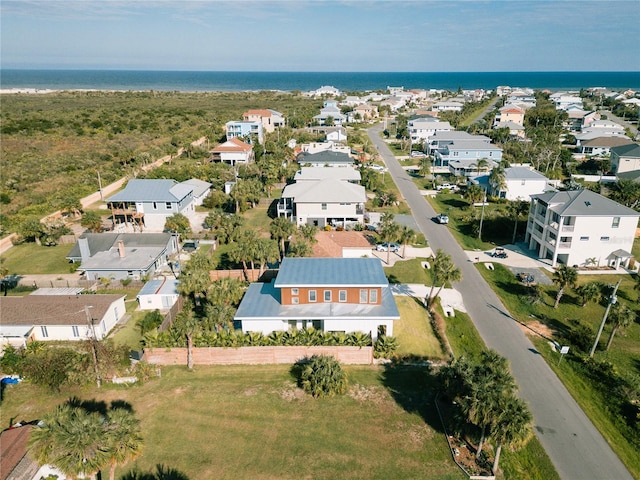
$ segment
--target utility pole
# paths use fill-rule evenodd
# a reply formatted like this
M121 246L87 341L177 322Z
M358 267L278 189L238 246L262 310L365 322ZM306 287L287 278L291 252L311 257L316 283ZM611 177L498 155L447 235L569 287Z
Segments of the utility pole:
M592 357L596 349L605 324L611 307L613 305L617 302L616 294L619 286L622 280L619 280L615 286L613 291L609 298L607 306L601 323L598 330L595 341L590 351L589 356Z
M95 375L98 388L102 387L101 386L101 380L99 372L97 352L97 340L96 336L95 327L92 319L89 312L89 308L94 308L85 304L84 309L86 318L88 325L91 330L91 340L90 338L94 369Z
M479 227L478 239L482 240L481 239L482 229L483 223L484 211L486 200L487 200L486 191L485 191L483 199L481 214L480 222Z

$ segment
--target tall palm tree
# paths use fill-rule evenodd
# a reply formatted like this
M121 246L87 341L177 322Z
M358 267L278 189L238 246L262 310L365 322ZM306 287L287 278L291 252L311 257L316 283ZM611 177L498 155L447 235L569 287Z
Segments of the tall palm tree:
M109 480L115 480L115 470L118 465L123 465L135 459L142 453L143 441L140 431L139 422L130 410L123 408L113 408L113 406L106 416L105 433L109 443Z
M626 305L621 303L616 303L611 308L609 316L612 319L613 325L606 347L606 351L608 351L619 328L625 328L632 324L635 321L636 315L635 311L630 308Z
M221 278L212 283L207 291L207 300L210 305L222 305L229 306L238 305L245 291L245 284L241 280L232 278Z
M252 274L253 276L254 264L257 252L256 250L259 240L259 235L257 231L246 229L239 234L236 242L228 253L229 257L232 261L242 263L246 281L254 281L254 278L249 278L247 262L251 263Z
M502 398L499 409L500 414L497 420L492 425L490 435L497 444L494 457L493 470L494 475L498 471L501 452L503 446L514 448L522 448L533 436L533 431L531 426L533 418L531 413L528 407L524 401L511 394Z
M270 227L270 232L272 237L279 242L281 251L280 258L284 258L285 254L285 240L289 238L294 233L296 228L294 223L285 217L277 217L271 222Z
M47 414L42 418L42 425L33 429L29 441L29 447L37 462L42 465L47 464L53 465L70 478L75 479L81 476L93 476L109 463L109 443L104 433L104 419L102 415L96 412L89 412L79 406L73 406L68 402L58 406L54 411Z
M190 298L196 306L201 306L201 301L206 295L207 290L211 282L210 276L208 271L199 269L195 270L189 269L180 276L179 283L177 287L178 291L182 296Z
M400 226L395 222L394 218L394 214L390 212L387 212L382 215L380 225L380 235L383 241L387 243L387 258L386 263L389 264L390 260L390 253L391 249L389 243L397 239L397 237L400 231Z
M578 274L577 269L574 268L567 265L560 265L556 270L553 275L552 282L559 286L559 289L555 299L554 308L558 308L561 299L564 294L566 288L575 286L577 280Z
M509 202L507 209L509 216L514 222L514 226L512 238L512 244L515 244L516 240L517 232L518 221L520 216L526 214L529 209L529 203L524 201Z
M266 267L267 263L271 263L277 261L279 258L279 249L277 243L273 240L261 237L255 246L255 260L259 267L259 275L262 275Z
M399 236L399 240L402 245L402 257L405 258L405 249L407 244L412 242L416 235L416 231L405 225L400 228Z
M319 228L311 224L307 223L308 224L303 224L299 227L299 231L302 237L305 241L311 245L317 243L316 234Z
M484 158L479 159L470 165L476 168L477 175L479 176L481 171L489 167L490 164L488 160Z
M602 298L601 285L599 282L592 281L581 285L577 287L576 291L580 297L583 303L583 308L590 302L597 302Z
M189 370L193 369L194 362L193 357L193 338L194 336L200 328L199 322L193 313L193 309L189 302L185 302L183 309L177 316L173 328L176 332L186 338L187 354L187 366Z
M497 166L491 170L488 181L494 196L499 196L500 191L504 190L507 186L506 179L506 174L504 168L501 166Z
M433 281L426 303L429 310L433 310L436 300L440 294L446 283L459 282L462 278L462 272L453 262L451 256L445 253L442 249L437 249L433 262L432 275ZM438 284L439 288L435 295L433 293Z

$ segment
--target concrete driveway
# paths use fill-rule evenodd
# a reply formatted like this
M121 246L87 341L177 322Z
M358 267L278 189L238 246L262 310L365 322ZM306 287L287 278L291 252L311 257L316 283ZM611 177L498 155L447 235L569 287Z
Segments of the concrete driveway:
M486 345L508 359L514 376L519 387L519 394L528 402L534 417L534 430L562 479L573 480L614 480L632 479L631 475L558 378L522 331L518 322L514 320L496 295L486 283L469 257L456 242L448 228L440 228L430 220L436 213L426 201L380 137L381 125L368 130L369 137L380 153L401 194L410 207L418 225L427 238L432 249L442 249L449 254L462 271L463 280L453 286L464 294L464 304L473 322Z

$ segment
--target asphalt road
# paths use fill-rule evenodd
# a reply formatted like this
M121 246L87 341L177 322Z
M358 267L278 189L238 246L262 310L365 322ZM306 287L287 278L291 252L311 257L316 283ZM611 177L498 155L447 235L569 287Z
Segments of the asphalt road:
M633 479L631 475L532 344L485 281L446 227L435 223L432 218L437 214L421 195L405 171L400 165L379 135L382 127L374 127L368 130L370 139L377 148L403 197L411 209L418 225L427 238L432 250L442 249L452 256L453 261L462 270L463 280L455 286L462 293L465 306L475 326L488 347L495 350L508 359L522 398L528 402L534 417L534 431L563 480L614 480Z

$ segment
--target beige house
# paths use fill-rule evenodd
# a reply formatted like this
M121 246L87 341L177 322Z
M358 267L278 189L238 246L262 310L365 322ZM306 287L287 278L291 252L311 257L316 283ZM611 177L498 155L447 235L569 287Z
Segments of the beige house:
M274 132L276 128L283 127L285 124L285 119L281 113L270 109L252 109L254 110L249 110L243 114L243 121L252 121L261 123L265 132Z
M523 126L524 124L525 110L515 105L511 104L507 104L499 110L499 112L496 116L494 123L495 124L508 122L512 122L518 125Z

